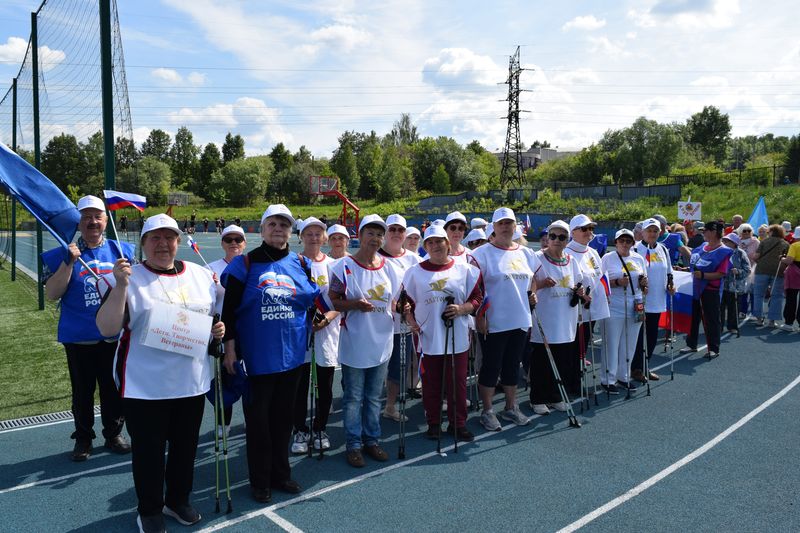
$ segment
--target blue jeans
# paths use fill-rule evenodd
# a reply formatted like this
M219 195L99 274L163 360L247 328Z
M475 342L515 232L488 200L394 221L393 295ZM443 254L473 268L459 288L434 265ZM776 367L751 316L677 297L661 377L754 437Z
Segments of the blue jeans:
M772 282L775 278L775 282L771 289L771 295L768 306L767 317L768 320L780 320L782 317L782 312L784 301L784 278L780 277L774 278L774 275L764 274L756 274L753 286L753 308L752 315L757 318L762 318L763 314L763 306L766 289Z
M346 437L346 450L361 449L362 443L367 446L376 445L381 435L380 419L381 407L380 398L387 373L388 362L369 368L358 368L342 365L343 387L343 418Z

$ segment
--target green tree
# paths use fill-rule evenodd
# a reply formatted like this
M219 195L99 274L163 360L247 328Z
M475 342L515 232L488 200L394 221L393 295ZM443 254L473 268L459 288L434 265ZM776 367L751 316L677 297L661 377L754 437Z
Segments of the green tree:
M215 143L208 143L205 147L200 157L197 184L197 189L196 193L203 198L208 200L213 173L222 167L221 154Z
M82 145L86 166L86 170L87 175L91 175L104 174L104 145L102 133L98 131L88 138L86 143Z
M416 126L412 122L410 114L406 113L402 113L400 119L394 123L392 130L388 135L388 137L394 146L406 146L416 143L419 139Z
M294 162L299 163L305 163L312 164L314 161L313 155L311 153L303 144L298 150L292 157Z
M42 152L41 159L41 172L63 191L67 191L68 184L80 187L87 175L86 163L83 150L81 146L73 135L63 133L50 139Z
M731 127L729 117L714 106L705 106L702 111L691 116L687 122L684 134L687 142L701 150L706 156L712 158L717 165L721 165L726 153L727 145L730 139Z
M440 163L434 172L432 178L432 191L437 194L442 194L450 191L450 178L443 163Z
M300 204L306 204L310 203L310 195L308 179L312 172L311 163L306 162L304 163L295 163L292 166L274 174L269 186L268 191L269 198L276 201L281 201L285 203Z
M180 127L176 133L174 142L170 151L169 157L173 180L175 187L181 190L188 190L197 194L200 187L197 181L199 165L198 157L199 153L199 148L193 143L193 135L187 127Z
M411 148L411 153L412 169L415 183L418 190L433 190L433 175L436 170L439 163L437 151L437 146L435 140L429 137L425 137L416 142Z
M265 196L273 168L271 160L266 156L236 159L230 161L212 175L212 182L209 195L212 202L218 205L229 205L236 207L250 206Z
M340 179L340 183L344 194L357 195L360 183L356 159L350 142L346 142L337 149L331 160L331 166L333 171Z
M229 132L228 132L225 138L222 148L223 165L235 160L244 158L245 156L244 139L238 134L234 136Z
M149 156L141 158L134 167L123 168L118 175L117 183L122 190L143 195L147 198L148 205L165 205L172 178L169 165L153 157Z
M290 169L293 163L293 157L290 151L286 149L283 143L279 142L272 150L269 155L270 158L274 166L274 173L277 174L285 170Z
M131 139L124 137L117 137L115 147L116 170L118 171L124 168L128 168L134 166L138 159L138 154L136 148L135 142Z
M160 161L168 164L170 160L169 156L171 144L171 138L169 134L160 129L153 129L143 143L140 152L142 157L153 157Z
M791 183L800 183L800 135L794 135L789 141L787 145L785 161L786 165L783 173L790 178Z
M356 154L357 167L360 178L360 185L358 195L361 198L374 198L377 192L377 186L383 153L380 141L375 132L373 130L369 136L364 136Z

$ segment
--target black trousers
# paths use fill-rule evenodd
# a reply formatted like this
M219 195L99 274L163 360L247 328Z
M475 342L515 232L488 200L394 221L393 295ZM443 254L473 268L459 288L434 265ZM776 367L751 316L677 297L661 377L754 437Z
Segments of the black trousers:
M290 479L289 446L292 430L292 422L299 378L303 368L303 365L294 369L279 373L249 376L250 390L250 399L244 410L246 422L247 455L250 483L253 488L266 489L273 485Z
M103 436L108 440L120 434L124 421L122 401L113 378L113 364L117 343L101 342L91 345L64 343L66 353L72 391L72 412L76 431L70 437L79 441L89 442L96 436L93 430L94 420L94 397L97 383L99 390Z
M171 508L188 503L193 483L194 463L197 449L199 432L205 404L205 394L193 397L159 400L148 400L125 398L123 402L132 449L132 469L140 516L160 514L165 503ZM169 452L165 460L165 452L168 444ZM166 496L163 488L166 481Z
M701 293L700 299L694 299L692 306L692 316L690 332L686 339L686 343L688 347L696 348L698 343L699 327L702 319L704 326L709 351L713 351L719 354L721 333L720 314L720 295L718 291L706 290Z
M550 404L562 401L544 344L540 343L534 343L530 372L531 390L531 404ZM562 379L571 366L571 359L574 353L574 343L563 343L559 344L549 344L557 368Z
M324 367L316 365L318 389L318 398L315 403L313 426L314 431L325 431L330 412L333 396L332 390L335 367ZM295 401L293 426L295 431L310 432L307 423L309 390L310 382L310 363L304 363L301 368Z
M661 314L659 313L645 313L645 322L644 327L639 329L639 334L635 351L631 366L631 370L639 370L643 371L644 366L643 353L643 338L646 328L647 342L647 350L648 358L653 355L658 339L658 326Z
M724 290L722 294L722 300L720 310L720 324L725 326L728 330L738 330L738 316L737 311L738 303L736 293L730 291Z
M480 385L493 388L497 385L498 376L503 386L518 386L520 363L528 337L527 331L520 329L499 332L490 333L485 337L479 334L483 357L478 380Z
M783 314L786 325L792 325L796 320L800 325L800 308L798 308L798 296L800 296L800 289L785 289L785 305Z

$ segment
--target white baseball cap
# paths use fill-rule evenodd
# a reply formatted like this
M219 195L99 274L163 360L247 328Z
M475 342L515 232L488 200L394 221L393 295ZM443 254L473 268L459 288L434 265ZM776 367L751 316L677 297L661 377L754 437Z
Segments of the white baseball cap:
M407 228L407 224L406 220L402 215L396 214L390 214L387 218L385 222L387 227L393 225L398 225L404 228Z
M626 228L622 228L616 232L614 240L616 241L618 239L622 236L629 236L631 239L636 240L632 231Z
M465 238L464 242L470 243L479 240L487 240L486 234L482 228L477 228L470 231Z
M335 234L345 235L348 239L351 236L345 226L338 224L334 224L327 229L327 233L328 237L330 237Z
M445 228L450 222L455 221L462 221L466 226L467 222L466 218L461 212L455 211L448 214L445 220Z
M327 226L321 221L317 218L312 216L307 218L303 221L301 226L300 233L301 233L308 227L313 226L317 226L323 229L323 230L327 230Z
M263 224L266 219L272 216L281 216L289 220L290 224L294 225L295 220L290 211L284 204L272 204L266 209L261 218L261 224Z
M494 211L492 218L492 225L500 221L509 219L516 222L516 218L512 209L505 207L501 207Z
M224 228L221 234L221 238L223 238L227 235L233 233L241 235L242 237L246 237L244 231L239 225L231 224Z
M587 215L583 214L579 214L571 218L569 225L569 230L570 232L576 229L581 228L587 226L597 226Z
M423 243L430 238L434 238L438 237L439 238L448 239L446 232L442 226L432 225L426 229L423 239Z
M147 233L155 230L165 228L173 230L178 236L182 233L178 226L177 222L171 217L162 213L147 218L144 222L141 232L141 236L143 236Z
M792 230L792 227L790 222L788 221L783 221L781 224L785 231L787 232Z
M380 216L376 214L370 214L361 219L359 226L359 234L365 226L369 224L379 225L385 231L387 231L388 227L384 220Z
M99 210L105 212L106 208L104 202L99 198L90 194L79 199L77 207L79 211L90 208Z
M433 221L431 225L436 226L444 226L445 222L443 219L437 219Z
M414 235L421 236L420 230L417 228L413 226L409 226L406 231L406 237L408 237Z
M570 230L570 226L566 222L562 220L557 220L552 222L548 225L547 230L549 233L553 229L562 229L569 235Z
M485 219L478 217L471 219L470 225L472 229L482 228L486 227L488 223Z
M660 230L661 226L660 227L660 222L654 218L649 218L641 222L641 230L645 230L650 227L655 227Z

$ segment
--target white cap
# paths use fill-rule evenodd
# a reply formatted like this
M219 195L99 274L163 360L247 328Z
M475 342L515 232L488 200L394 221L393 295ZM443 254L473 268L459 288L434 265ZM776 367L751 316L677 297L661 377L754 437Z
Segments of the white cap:
M622 236L628 236L632 239L635 240L634 233L630 230L625 228L621 228L623 229L618 230L615 235L615 241L621 237Z
M90 194L79 199L77 207L79 211L89 208L97 209L104 212L106 210L104 202L99 198Z
M510 219L516 223L516 218L512 209L505 207L501 207L494 211L492 218L492 225L502 220Z
M294 226L295 220L290 211L284 204L272 204L266 209L261 218L261 225L268 217L275 216L281 216L289 220L289 222Z
M799 240L800 240L800 226L796 226L798 227L795 227L793 234L794 239Z
M421 236L419 229L413 226L408 226L406 232L406 238L413 235Z
M478 217L471 219L470 225L472 229L480 228L484 228L486 227L488 223L485 219Z
M224 228L221 234L221 238L222 238L229 234L233 233L241 235L243 237L245 237L245 233L243 229L239 226L234 224L231 224Z
M445 222L443 219L437 219L433 221L431 225L436 226L444 226Z
M581 228L589 225L596 226L596 225L587 215L583 214L579 214L571 218L569 225L569 230L570 232L578 228Z
M781 224L785 231L791 231L792 229L791 223L788 221L783 221Z
M445 220L445 226L453 221L462 221L466 226L467 222L466 217L461 213L457 211L455 211L448 214Z
M338 224L334 224L327 229L327 233L328 237L330 237L335 234L345 235L348 239L351 236L345 226Z
M548 225L547 230L549 233L553 229L563 229L568 235L570 231L570 226L566 222L562 220L557 220L552 222Z
M387 227L393 225L398 225L404 228L407 228L407 224L406 219L402 216L398 214L390 214L387 218L385 222Z
M141 236L143 236L147 233L154 230L165 228L173 230L176 234L181 235L181 232L176 221L168 215L162 213L147 218L144 222L141 232Z
M488 239L492 235L494 231L493 227L493 223L488 223L484 231L487 238Z
M325 230L327 229L327 225L315 217L312 216L307 218L303 221L301 226L300 233L301 233L308 227L313 226L317 226Z
M645 230L650 227L655 227L660 230L661 226L660 227L660 222L654 218L649 218L641 222L641 230Z
M463 241L468 243L479 240L487 240L486 234L483 229L477 228L470 231Z
M359 234L364 227L369 224L374 224L382 227L385 232L388 227L384 221L379 215L375 214L370 214L361 219L359 227Z
M428 238L434 238L438 237L439 238L448 239L446 232L442 226L432 225L426 229L423 240L423 244Z

